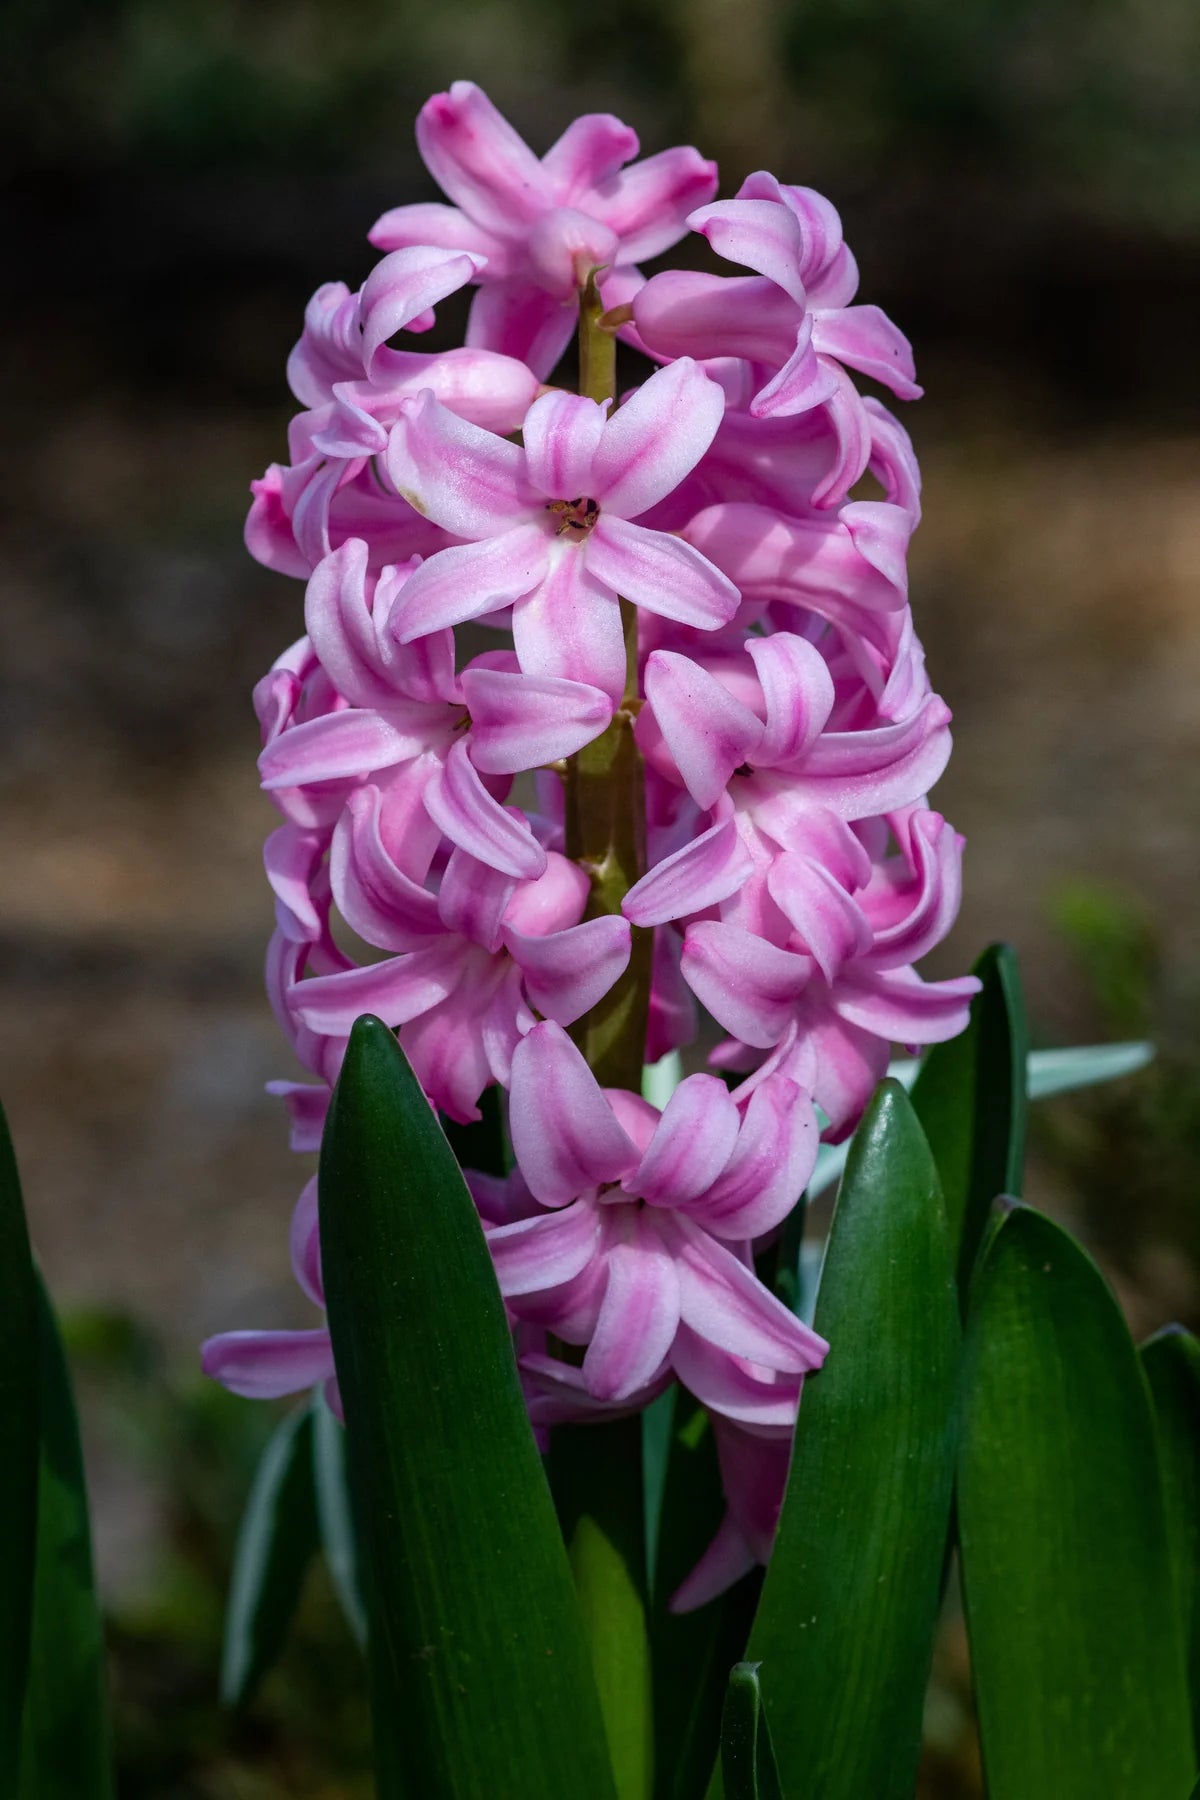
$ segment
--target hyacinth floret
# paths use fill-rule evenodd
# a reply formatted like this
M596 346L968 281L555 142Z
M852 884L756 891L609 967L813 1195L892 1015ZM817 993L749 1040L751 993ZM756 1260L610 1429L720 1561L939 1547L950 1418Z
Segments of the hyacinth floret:
M485 1090L500 1091L513 1166L506 1178L466 1171L496 1269L535 1430L635 1412L678 1380L709 1413L729 1509L714 1542L674 1600L698 1606L769 1555L804 1381L829 1347L758 1278L754 1263L803 1196L820 1143L849 1135L897 1044L915 1050L964 1028L975 979L926 982L913 966L949 933L960 903L962 839L928 801L951 753L948 708L931 688L908 604L905 552L920 515L920 476L907 431L858 377L918 397L910 344L877 306L855 303L859 272L828 200L760 171L720 202L714 166L688 147L639 160L636 135L608 114L577 119L540 161L475 85L461 81L422 108L416 135L426 166L448 199L388 211L369 234L383 255L359 291L328 283L311 299L287 374L298 403L287 460L253 483L246 544L259 562L305 582L304 631L255 689L262 784L283 818L264 848L277 919L266 962L269 997L304 1077L277 1081L297 1151L314 1152L354 1019L372 1011L394 1028L430 1103L452 1122L477 1121ZM272 1397L321 1382L339 1404L328 1331L227 1332L204 1346L205 1368L237 1393ZM316 1177L298 1199L289 1241L299 1287L322 1308ZM642 1069L707 1035L710 1067L681 1079L661 1110L642 1097ZM473 287L465 345L431 354L414 347L441 303ZM691 232L707 240L724 272L639 269ZM617 340L630 373L617 393Z

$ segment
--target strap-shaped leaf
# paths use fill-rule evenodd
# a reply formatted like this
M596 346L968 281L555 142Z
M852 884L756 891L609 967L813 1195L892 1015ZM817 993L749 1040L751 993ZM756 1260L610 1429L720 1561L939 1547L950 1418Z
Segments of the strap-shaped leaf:
M313 1467L313 1414L308 1404L281 1421L261 1456L238 1533L225 1624L220 1681L221 1701L231 1707L244 1706L283 1648L308 1569L319 1543Z
M634 1416L612 1422L559 1426L553 1431L547 1468L591 1654L618 1800L652 1800L654 1749L646 1546L646 1517L642 1420Z
M762 1706L758 1663L740 1662L730 1672L722 1717L721 1736L721 1760L724 1800L784 1800L766 1716Z
M1169 1326L1142 1345L1140 1355L1154 1403L1166 1516L1176 1591L1183 1615L1194 1731L1200 1747L1200 1343L1180 1326Z
M765 1697L780 1774L788 1791L816 1800L912 1800L948 1522L956 1444L959 1325L946 1222L932 1156L908 1098L895 1082L882 1083L854 1139L836 1208L817 1298L815 1326L832 1344L824 1369L805 1383L788 1488L748 1652L768 1672Z
M702 1407L680 1390L676 1397L662 1503L652 1621L656 1755L655 1800L693 1800L701 1793L719 1755L720 1721L729 1667L743 1655L759 1587L753 1575L693 1612L678 1616L667 1610L671 1596L708 1547L726 1511L712 1433Z
M915 1079L911 1097L937 1163L959 1280L964 1297L990 1206L998 1194L1018 1195L1022 1192L1027 1109L1026 1077L1028 1040L1023 997L1015 952L1007 945L993 945L974 966L983 987L972 1003L969 1026L958 1038L930 1048Z
M86 1483L70 1374L51 1304L40 1280L37 1285L40 1413L37 1543L34 1582L34 1604L19 1791L23 1800L108 1800L113 1791L109 1738L103 1632L94 1583Z
M563 1543L524 1407L506 1317L477 1215L446 1139L394 1037L382 1021L360 1018L352 1033L325 1132L320 1171L322 1265L367 1576L380 1799L416 1795L433 1800L612 1800L613 1788L599 1706Z
M1145 1800L1186 1793L1195 1775L1181 1627L1172 1581L1150 1398L1123 1317L1099 1271L1067 1232L1027 1207L1009 1209L990 1237L972 1285L964 1348L963 1427L957 1502L958 1532L975 1689L989 1800L1093 1800L1100 1794Z
M348 1476L345 1429L329 1407L320 1388L313 1397L313 1462L317 1515L322 1552L344 1616L357 1643L365 1648L367 1640L367 1614L362 1592L360 1561Z
M29 1659L35 1556L39 1447L39 1338L36 1284L16 1164L6 1123L0 1111L0 1545L4 1546L0 1559L0 1800L10 1800L17 1792L24 1700Z

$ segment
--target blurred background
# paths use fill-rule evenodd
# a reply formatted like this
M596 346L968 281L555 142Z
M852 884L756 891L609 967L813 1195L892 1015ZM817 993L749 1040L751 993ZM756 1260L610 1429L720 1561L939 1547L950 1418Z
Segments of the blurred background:
M928 398L905 414L925 466L927 514L912 553L913 601L935 681L956 712L957 753L936 800L970 839L963 917L935 972L958 972L998 935L1019 947L1037 1042L1054 1044L1147 1034L1161 1047L1155 1068L1114 1088L1038 1111L1030 1195L1081 1229L1115 1281L1139 1334L1173 1317L1200 1324L1200 936L1194 899L1200 814L1200 505L1197 494L1200 267L1200 10L1185 0L888 0L621 0L583 10L539 0L255 0L8 0L0 30L5 281L2 599L0 1072L40 1254L65 1317L85 1415L100 1573L111 1622L122 1795L186 1800L364 1793L365 1730L352 1651L320 1578L311 1583L295 1646L246 1719L230 1725L215 1710L215 1664L233 1528L270 1416L199 1381L197 1340L232 1325L308 1323L286 1270L286 1219L301 1177L263 1082L288 1069L260 985L270 914L258 855L272 815L256 789L250 686L301 628L301 586L257 568L240 544L248 480L285 451L285 360L309 293L326 278L359 284L374 259L364 233L385 206L432 196L411 129L419 103L458 76L479 80L540 153L580 111L613 110L638 128L645 152L689 140L720 160L726 194L757 166L822 189L841 208L864 287L911 335ZM960 1641L948 1631L930 1703L925 1796L978 1793Z

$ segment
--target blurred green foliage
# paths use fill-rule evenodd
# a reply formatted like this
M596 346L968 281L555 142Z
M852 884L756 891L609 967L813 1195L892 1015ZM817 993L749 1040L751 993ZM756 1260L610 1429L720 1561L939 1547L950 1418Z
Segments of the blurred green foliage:
M578 105L606 105L656 119L658 132L708 130L727 142L769 137L845 171L852 186L885 170L893 183L974 171L1019 188L1028 208L1066 202L1106 220L1188 237L1200 232L1200 111L1193 100L1200 57L1200 11L1188 0L908 0L825 0L821 6L761 0L616 0L601 9L563 9L549 0L452 0L433 8L407 0L168 0L9 0L0 29L2 128L19 165L146 159L180 166L353 168L380 152L390 165L408 149L411 114L426 94L457 74L479 77L518 108L562 123Z

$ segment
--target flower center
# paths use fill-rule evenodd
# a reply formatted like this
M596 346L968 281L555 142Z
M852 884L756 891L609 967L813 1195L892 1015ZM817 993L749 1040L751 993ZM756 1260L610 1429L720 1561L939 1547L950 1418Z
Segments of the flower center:
M570 500L558 500L547 504L547 511L560 516L554 532L556 536L569 535L573 541L581 541L589 535L599 519L600 511L598 502L590 497L580 496Z

